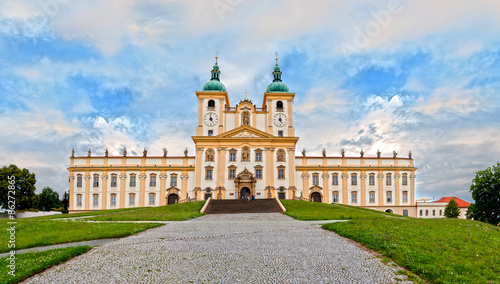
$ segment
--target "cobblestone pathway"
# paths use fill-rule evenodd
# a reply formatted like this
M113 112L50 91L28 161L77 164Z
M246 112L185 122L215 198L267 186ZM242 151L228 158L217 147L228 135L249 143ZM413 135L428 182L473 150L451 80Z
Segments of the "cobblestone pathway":
M46 271L25 281L24 283L267 283L404 283L394 278L406 278L395 273L401 268L382 264L379 258L331 232L322 230L318 224L324 222L307 222L297 221L280 213L262 214L206 215L189 221L179 222L171 222L164 226L97 247L87 253Z

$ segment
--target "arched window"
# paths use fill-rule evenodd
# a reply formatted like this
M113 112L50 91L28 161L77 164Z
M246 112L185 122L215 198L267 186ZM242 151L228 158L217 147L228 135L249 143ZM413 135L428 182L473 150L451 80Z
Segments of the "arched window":
M281 101L277 101L277 106L276 104L277 109L283 109L283 102Z
M213 100L209 100L208 103L208 107L211 108L215 108L215 101Z

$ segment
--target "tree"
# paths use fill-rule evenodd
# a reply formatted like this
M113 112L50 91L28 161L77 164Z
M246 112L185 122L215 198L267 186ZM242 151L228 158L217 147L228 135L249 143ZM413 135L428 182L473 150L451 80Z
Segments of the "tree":
M62 197L61 202L62 207L66 210L68 210L69 204L69 195L67 191L65 191Z
M456 202L454 199L451 199L447 205L446 206L444 212L444 216L447 218L458 218L460 215L460 211Z
M59 198L59 194L56 192L50 187L44 187L41 192L38 196L39 198L38 209L42 210L49 211L53 208L57 208L61 207L61 202Z
M10 201L15 201L15 211L31 209L35 207L36 198L35 191L36 190L35 186L36 180L34 173L30 173L28 169L23 168L22 170L15 165L11 164L9 167L5 166L0 169L0 205L4 208L9 208L9 195L10 197ZM9 185L14 186L14 195L9 194Z
M470 191L475 202L469 208L467 214L468 218L472 218L481 221L496 225L500 223L500 163L484 170L477 172L475 177L472 181L470 188Z

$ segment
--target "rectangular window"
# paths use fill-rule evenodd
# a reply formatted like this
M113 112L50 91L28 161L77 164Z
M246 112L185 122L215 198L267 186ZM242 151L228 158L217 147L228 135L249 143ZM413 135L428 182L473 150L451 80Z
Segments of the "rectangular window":
M98 187L99 185L99 176L94 176L93 187Z
M131 176L130 177L130 187L135 187L136 185L136 177L137 176L133 175Z
M155 205L155 195L150 195L149 198L149 205Z
M285 178L284 171L283 169L279 169L278 172L278 179L283 179Z
M206 178L207 180L211 180L212 178L212 171L211 169L207 169L206 172Z
M283 131L279 130L281 131L278 131L278 137L283 137Z
M439 216L442 216L442 210L439 210Z
M423 210L420 210L419 213L420 216L423 216Z
M234 153L230 153L230 161L236 161L236 154Z
M435 210L432 210L432 215L435 216Z
M332 185L338 185L338 176L337 175L333 175L332 178Z
M117 185L117 177L116 175L112 175L111 178L111 187L116 187Z
M177 186L177 176L173 175L171 177L171 183L170 185L174 187Z
M392 183L391 179L391 175L387 175L386 178L386 185L390 186Z
M110 204L112 206L116 206L116 195L111 195L111 199Z
M235 170L229 170L229 179L235 179Z
M403 216L408 216L408 210L403 210Z
M129 205L135 205L135 196L134 195L130 195L129 200Z
M352 203L357 203L357 193L356 192L352 192L351 197L352 195Z
M93 198L93 204L94 206L98 206L98 203L99 199L98 195L95 195Z
M428 216L428 210L426 210L425 213L426 216Z
M77 197L77 206L82 206L82 197L83 196L79 195Z
M369 195L369 202L371 203L375 203L375 194L374 192L370 192Z
M356 175L352 175L351 178L351 185L357 185L357 176Z
M82 187L82 176L77 176L77 187Z
M256 152L256 161L260 162L261 160L262 162L262 153L258 152Z
M407 185L408 184L407 179L407 175L403 175L402 178L402 185Z
M150 186L154 187L155 185L156 187L156 177L155 175L151 175L150 178Z
M260 169L256 169L256 178L258 179L262 179L262 170Z
M375 177L374 175L370 175L369 178L369 185L374 186L375 184Z
M334 192L333 195L333 201L334 203L338 203L338 193Z
M213 136L213 130L208 130L208 136Z
M313 185L319 185L319 176L317 175L313 175Z
M408 202L408 193L407 192L403 192L403 202Z
M392 192L387 192L387 201L388 203L392 202Z

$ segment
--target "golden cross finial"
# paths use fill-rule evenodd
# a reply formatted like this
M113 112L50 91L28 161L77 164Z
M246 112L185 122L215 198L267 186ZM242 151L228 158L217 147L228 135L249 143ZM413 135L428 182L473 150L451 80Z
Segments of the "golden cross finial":
M248 93L246 89L245 91L245 99L247 99L247 93Z
M276 64L278 64L278 52L275 52L276 60Z
M218 49L216 52L216 58L215 56L216 62L217 64L218 56Z

